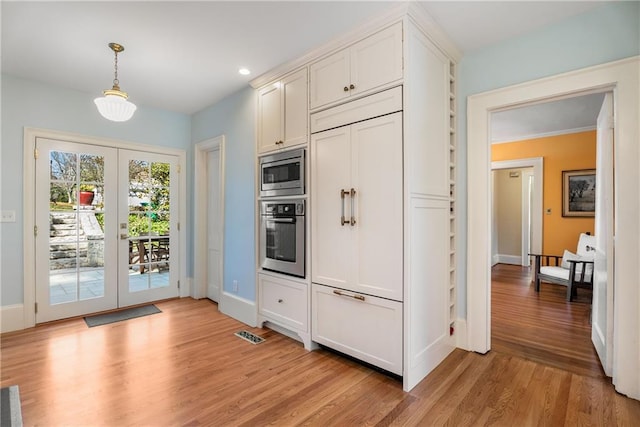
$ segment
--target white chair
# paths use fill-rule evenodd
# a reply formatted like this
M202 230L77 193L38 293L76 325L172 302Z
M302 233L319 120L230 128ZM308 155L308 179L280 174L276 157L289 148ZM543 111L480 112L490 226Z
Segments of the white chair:
M595 236L588 234L582 233L579 239L576 253L565 250L563 256L536 254L528 254L534 257L535 272L534 277L535 289L538 293L540 289L540 282L547 282L567 286L567 300L570 301L576 296L577 288L582 288L593 289L593 270L595 250ZM554 265L550 265L553 260Z

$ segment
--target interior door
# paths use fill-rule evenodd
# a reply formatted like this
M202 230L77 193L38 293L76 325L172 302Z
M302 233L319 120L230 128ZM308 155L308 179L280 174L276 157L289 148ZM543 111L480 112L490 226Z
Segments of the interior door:
M595 227L596 247L594 267L594 277L592 325L592 340L605 372L608 376L612 376L613 336L613 297L614 275L613 261L614 253L614 216L613 149L614 127L613 98L612 93L606 93L597 121L596 185Z
M113 148L38 138L35 143L38 155L36 159L35 216L36 230L35 258L36 274L36 322L39 323L117 308L117 242L116 238L117 216L117 150Z
M118 223L119 249L118 254L120 266L118 286L119 306L122 307L179 296L177 255L180 250L178 236L178 156L167 155L120 149L119 154L119 216Z

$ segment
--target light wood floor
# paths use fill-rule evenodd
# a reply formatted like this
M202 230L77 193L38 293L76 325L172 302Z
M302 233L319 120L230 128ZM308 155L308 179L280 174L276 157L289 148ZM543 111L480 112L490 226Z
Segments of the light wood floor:
M219 313L216 305L206 300L181 299L157 303L162 313L89 329L81 318L40 326L27 330L1 336L1 386L20 385L24 425L56 426L67 425L143 426L312 425L408 425L412 426L523 425L571 426L576 425L639 425L640 403L617 394L607 380L577 374L497 351L483 355L457 350L410 393L403 393L400 381L325 350L306 352L300 343L269 330L249 329L268 339L263 344L253 345L234 336L244 325Z
M534 287L531 283L529 269L514 265L497 264L492 270L492 350L507 354L518 356L583 375L601 378L605 377L595 349L591 341L591 301L592 295L590 290L578 289L577 298L571 302L566 301L566 287L559 285L542 283L540 293L535 292Z

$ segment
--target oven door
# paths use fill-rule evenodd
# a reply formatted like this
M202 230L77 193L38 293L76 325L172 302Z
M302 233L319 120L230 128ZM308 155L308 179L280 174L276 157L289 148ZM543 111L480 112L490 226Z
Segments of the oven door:
M264 269L282 273L301 277L305 277L304 258L304 249L305 245L304 238L305 229L304 220L304 216L286 217L278 217L266 215L262 215L260 228L261 232L260 250L261 266Z

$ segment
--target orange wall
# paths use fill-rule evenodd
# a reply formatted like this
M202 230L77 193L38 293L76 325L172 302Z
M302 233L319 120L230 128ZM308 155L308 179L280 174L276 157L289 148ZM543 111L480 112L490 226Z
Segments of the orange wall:
M543 195L543 253L561 255L566 248L575 253L579 234L588 231L594 234L594 218L562 217L562 170L595 169L596 159L596 130L584 132L526 140L492 145L492 161L500 161L536 157L543 157L544 180ZM551 209L551 214L546 214L547 209Z

